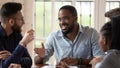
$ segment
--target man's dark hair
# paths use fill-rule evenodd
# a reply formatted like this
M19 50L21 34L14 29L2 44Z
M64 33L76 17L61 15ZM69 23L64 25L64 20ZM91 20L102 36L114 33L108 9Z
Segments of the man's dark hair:
M107 17L111 19L112 17L120 15L120 8L116 8L112 9L108 11L105 13L105 17Z
M110 49L115 49L120 50L120 16L116 16L111 19L112 23L111 21L112 25L112 36Z
M103 36L108 40L110 41L108 42L111 42L112 30L111 22L106 22L108 23L105 23L102 27L100 31L102 35Z
M22 9L22 4L20 3L12 2L8 2L4 4L3 4L0 10L0 14L1 18L11 17L11 16L15 14Z
M66 6L62 6L59 10L59 11L63 9L69 10L73 16L77 16L77 12L75 8L76 7L74 7L70 5L64 5Z

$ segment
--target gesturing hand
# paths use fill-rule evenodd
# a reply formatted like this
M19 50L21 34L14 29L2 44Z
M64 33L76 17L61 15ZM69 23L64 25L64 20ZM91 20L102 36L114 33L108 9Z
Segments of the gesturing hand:
M45 50L43 42L42 44L41 42L42 48L36 48L34 49L35 53L37 53L40 58L44 58L45 56Z
M9 51L5 50L1 51L0 52L0 59L4 60L8 58L11 54Z
M25 46L31 41L34 39L34 30L32 29L28 31L27 31L24 36L20 42L21 45L22 43L24 47Z

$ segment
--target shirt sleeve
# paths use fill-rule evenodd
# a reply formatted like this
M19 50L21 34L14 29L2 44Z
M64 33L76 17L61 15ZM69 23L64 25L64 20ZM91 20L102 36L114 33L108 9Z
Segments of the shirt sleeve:
M23 68L31 68L32 64L32 60L29 54L27 48L24 52L23 57L22 55L20 63Z
M52 56L54 52L53 43L54 39L54 35L55 34L51 33L46 40L46 41L44 45L45 49L45 57L44 62L48 61L51 56Z
M6 60L1 60L2 63L1 64L2 65L2 68L8 68L8 67L12 63L20 64L20 58L23 58L21 59L22 61L21 62L24 61L23 63L21 63L21 64L26 64L26 67L27 65L31 65L32 63L30 57L27 58L22 57L25 51L26 52L27 50L26 48L20 45L17 46L16 48L13 52ZM28 60L28 61L27 61ZM26 68L27 68L27 67Z
M94 29L93 28L91 39L92 50L93 56L104 56L105 54L104 53L99 46L98 40L99 42L99 36L98 32Z

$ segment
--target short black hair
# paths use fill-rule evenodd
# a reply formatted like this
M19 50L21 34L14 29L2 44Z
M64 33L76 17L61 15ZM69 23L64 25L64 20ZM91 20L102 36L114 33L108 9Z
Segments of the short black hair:
M111 22L110 21L106 23L102 26L102 27L100 31L100 32L102 35L103 36L108 40L110 41L108 42L111 42L112 30Z
M112 25L112 36L110 49L115 49L120 50L120 16L116 16L111 19L112 23L111 21Z
M64 5L66 6L62 6L59 10L59 11L63 9L69 10L73 16L77 16L77 12L76 8L70 5Z
M4 4L3 4L0 10L0 16L3 17L9 17L15 14L22 9L22 4L20 3L12 2L8 2Z
M110 10L106 12L105 13L105 17L107 17L111 19L112 17L120 15L120 8L115 8Z

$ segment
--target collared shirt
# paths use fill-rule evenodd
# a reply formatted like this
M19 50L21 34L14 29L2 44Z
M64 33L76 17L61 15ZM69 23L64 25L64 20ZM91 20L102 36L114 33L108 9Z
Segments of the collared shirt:
M22 38L22 35L19 33L13 33L9 36L7 36L4 30L0 24L0 51L5 50L9 51L10 53L11 51L11 55L5 60L0 59L0 68L8 68L8 66L12 63L21 64L22 68L31 68L32 62L32 60L26 48L20 45L19 46L19 42Z
M90 59L94 57L94 56L103 55L104 55L104 53L99 47L98 42L99 36L96 30L92 28L80 26L79 31L75 39L74 40L74 41L69 40L69 39L64 36L63 35L61 30L59 30L50 34L47 39L44 45L46 50L45 53L46 58L45 61L49 59L49 57L53 55L54 53L55 55L56 61L58 62L62 59L66 57L79 58L83 58Z
M109 50L104 58L101 62L96 64L95 67L96 68L120 68L120 50L110 49L112 50Z

